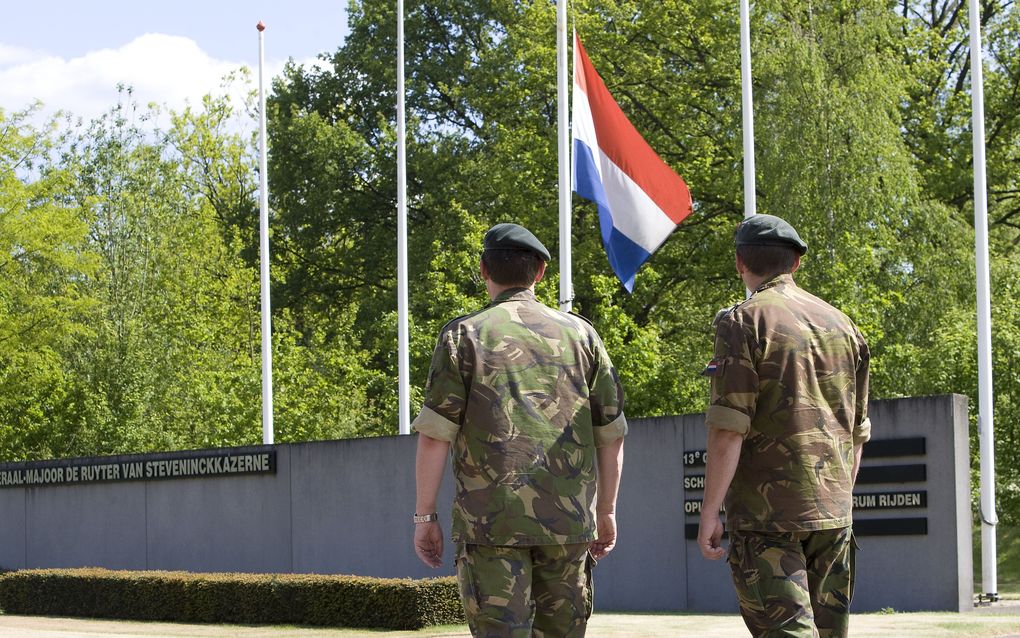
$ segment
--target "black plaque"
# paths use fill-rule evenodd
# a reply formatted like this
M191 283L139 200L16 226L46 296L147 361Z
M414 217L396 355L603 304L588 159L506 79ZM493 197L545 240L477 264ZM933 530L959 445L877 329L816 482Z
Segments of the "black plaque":
M871 440L863 445L862 458L896 457L911 456L922 456L926 454L926 439L922 437L913 437L909 438L887 439Z
M707 458L707 451L703 449L698 449L694 450L688 450L683 453L683 467L700 467L705 465Z
M699 525L698 523L686 523L685 526L685 536L686 540L696 540L698 535ZM723 538L725 539L729 537L728 532L724 531Z
M686 475L683 479L683 485L685 490L703 490L705 483L705 476L701 474L695 475Z
M911 518L855 519L853 525L854 534L860 536L891 536L914 535L928 535L928 522L926 517L913 517Z
M858 536L893 536L916 535L927 535L928 531L927 524L927 518L918 517L912 518L869 519L855 520L853 524L854 534ZM685 528L685 539L696 541L699 527L699 523L686 523ZM724 539L729 535L724 533Z
M0 488L17 487L36 487L56 485L71 485L87 483L231 476L276 472L276 449L269 446L239 448L227 448L160 453L64 459L10 463L0 463Z
M857 480L858 484L923 482L927 480L925 464L906 464L904 465L876 466L864 466L860 468Z
M854 510L873 510L896 509L927 508L927 490L915 490L914 491L854 493Z

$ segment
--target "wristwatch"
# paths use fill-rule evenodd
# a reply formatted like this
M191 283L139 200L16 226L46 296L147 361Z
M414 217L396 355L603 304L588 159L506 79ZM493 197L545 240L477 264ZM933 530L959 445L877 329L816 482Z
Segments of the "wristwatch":
M413 516L413 521L415 524L431 522L438 520L438 514L434 512L433 513L421 515L416 513Z

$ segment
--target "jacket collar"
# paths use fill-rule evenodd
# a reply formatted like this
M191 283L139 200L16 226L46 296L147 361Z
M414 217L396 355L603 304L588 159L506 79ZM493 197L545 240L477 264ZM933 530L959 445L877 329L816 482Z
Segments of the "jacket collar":
M757 293L770 288L788 285L796 286L791 273L784 273L775 276L759 285L755 290L753 294Z
M490 306L509 301L536 301L536 294L529 288L511 288L504 291L491 301Z

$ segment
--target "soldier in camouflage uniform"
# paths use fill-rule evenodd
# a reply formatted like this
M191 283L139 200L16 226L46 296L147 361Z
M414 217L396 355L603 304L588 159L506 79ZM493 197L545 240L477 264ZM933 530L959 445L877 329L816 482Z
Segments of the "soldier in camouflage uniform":
M532 233L515 224L498 224L486 234L480 268L492 303L482 310L449 322L441 331L432 360L423 408L412 425L419 434L416 469L417 485L414 544L420 560L433 567L440 566L444 539L434 511L440 483L451 449L456 490L452 526L461 596L473 636L556 637L583 636L592 607L591 566L616 545L615 506L623 457L623 438L627 431L621 386L607 352L592 325L581 317L549 308L535 299L534 284L541 279L550 254Z
M863 445L871 436L867 415L869 350L858 328L843 313L796 286L792 277L808 247L787 222L771 215L756 215L738 225L736 267L752 296L717 315L714 357L703 372L711 379L711 402L706 414L708 449L705 490L698 541L705 558L722 559L720 507L725 504L726 525L730 534L729 562L744 622L755 637L846 637L853 583L852 491Z

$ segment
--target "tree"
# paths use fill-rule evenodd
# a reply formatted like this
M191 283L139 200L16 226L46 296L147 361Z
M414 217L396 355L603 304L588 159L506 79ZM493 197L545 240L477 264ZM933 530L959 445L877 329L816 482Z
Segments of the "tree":
M904 105L904 139L911 148L923 180L924 191L951 213L945 235L966 241L957 266L944 271L959 276L952 288L959 301L948 312L954 319L934 334L929 350L920 356L928 378L927 390L965 392L971 399L973 457L977 460L977 386L975 302L973 172L969 20L966 4L933 0L927 3L905 2L899 7L905 32L914 34L913 45L903 52L914 79ZM997 490L1002 518L1013 525L1020 521L1020 459L1015 455L1014 444L1020 434L1017 425L1020 414L1016 400L1017 374L1014 363L1020 320L1015 311L1017 271L1012 265L1020 239L1020 192L1017 167L1020 162L1020 117L1015 106L1020 92L1020 50L1015 46L1020 36L1020 12L1014 2L980 2L985 98L986 164L991 267L994 416L996 443Z
M189 187L181 159L170 152L165 132L143 127L155 113L122 103L78 132L65 153L64 165L80 177L68 193L81 220L89 226L89 250L99 257L99 268L85 283L96 302L88 319L94 333L78 341L67 356L75 378L67 418L75 433L73 443L64 453L87 454L166 449L255 441L257 430L238 441L238 430L258 413L256 390L244 396L244 385L257 387L256 364L242 358L248 333L235 328L245 325L246 282L210 211Z
M64 204L62 194L71 176L55 167L52 154L58 143L55 121L38 131L30 123L35 107L9 114L0 109L0 455L9 459L48 457L61 449L66 432L52 424L61 422L62 402L68 393L63 357L69 342L90 332L84 318L92 304L81 282L93 271L94 263L84 251L86 228Z
M960 257L961 242L939 240L932 231L947 221L947 210L926 200L910 151L901 138L900 97L911 78L897 61L901 21L883 2L865 1L820 7L794 1L760 6L755 16L761 210L787 216L815 240L804 273L805 284L845 308L860 322L879 349L917 360L918 351L903 347L912 325L896 310L906 304L911 318L927 313L914 291L946 284L942 274ZM609 345L627 387L631 413L648 415L702 410L708 387L698 374L711 353L710 320L718 309L742 298L732 267L732 229L741 216L737 19L735 8L715 1L609 3L593 0L574 4L574 20L595 64L639 131L690 183L697 210L641 271L634 295L627 295L611 276L599 239L594 206L577 201L574 210L575 308L592 318ZM411 306L416 328L432 334L451 313L480 305L478 285L472 280L478 231L497 221L516 220L535 229L551 245L556 224L555 7L544 3L487 2L416 5L407 14L408 81L412 272L444 269L441 298L429 279L413 281ZM325 70L288 69L273 102L277 202L291 263L282 265L294 290L291 304L314 317L318 293L360 300L361 314L355 324L371 350L392 352L392 325L377 321L393 308L394 223L392 66L379 62L394 58L391 6L369 0L354 6L350 37ZM416 378L422 378L430 349L418 338L412 356ZM877 391L894 395L904 382L877 370ZM556 268L539 292L547 302L556 302ZM372 364L393 378L392 359L374 359ZM723 20L697 20L707 14Z
M0 121L13 134L0 139L4 160L16 167L23 156L42 164L3 173L0 236L10 254L0 295L0 378L10 389L0 401L7 423L31 423L0 436L13 455L62 454L250 443L258 440L260 374L255 161L251 121L237 128L238 106L211 96L197 106L172 115L169 131L147 126L148 113L123 104L87 127L67 132L66 158L56 166L49 157L56 133L34 131L15 117ZM791 220L811 244L797 282L848 312L872 343L874 397L976 391L972 201L966 26L960 3L766 0L752 14L759 209ZM396 432L395 7L383 0L361 0L352 5L350 37L318 67L287 66L268 103L275 395L278 441ZM696 208L639 273L634 295L617 284L602 249L594 205L576 199L573 209L574 308L594 321L612 355L627 389L628 414L645 416L702 411L709 387L699 374L711 353L711 320L717 310L745 298L733 266L732 233L742 216L742 158L737 7L720 0L574 0L573 21L595 65L635 126L691 187ZM407 6L407 76L412 384L420 391L438 330L450 318L486 304L477 254L485 228L500 221L519 221L557 252L557 168L554 4L502 0L438 1ZM1020 438L1016 347L1020 340L1014 255L1020 232L1016 165L1020 157L1018 14L1015 4L989 0L982 11L989 56L986 78L997 430L1004 518L1020 516L1020 460L1011 452ZM549 305L557 302L559 271L554 259L538 294ZM20 350L1 337L17 329L32 337ZM31 357L35 377L11 373ZM18 251L28 244L40 247L31 261ZM38 215L41 222L30 228L17 220Z

